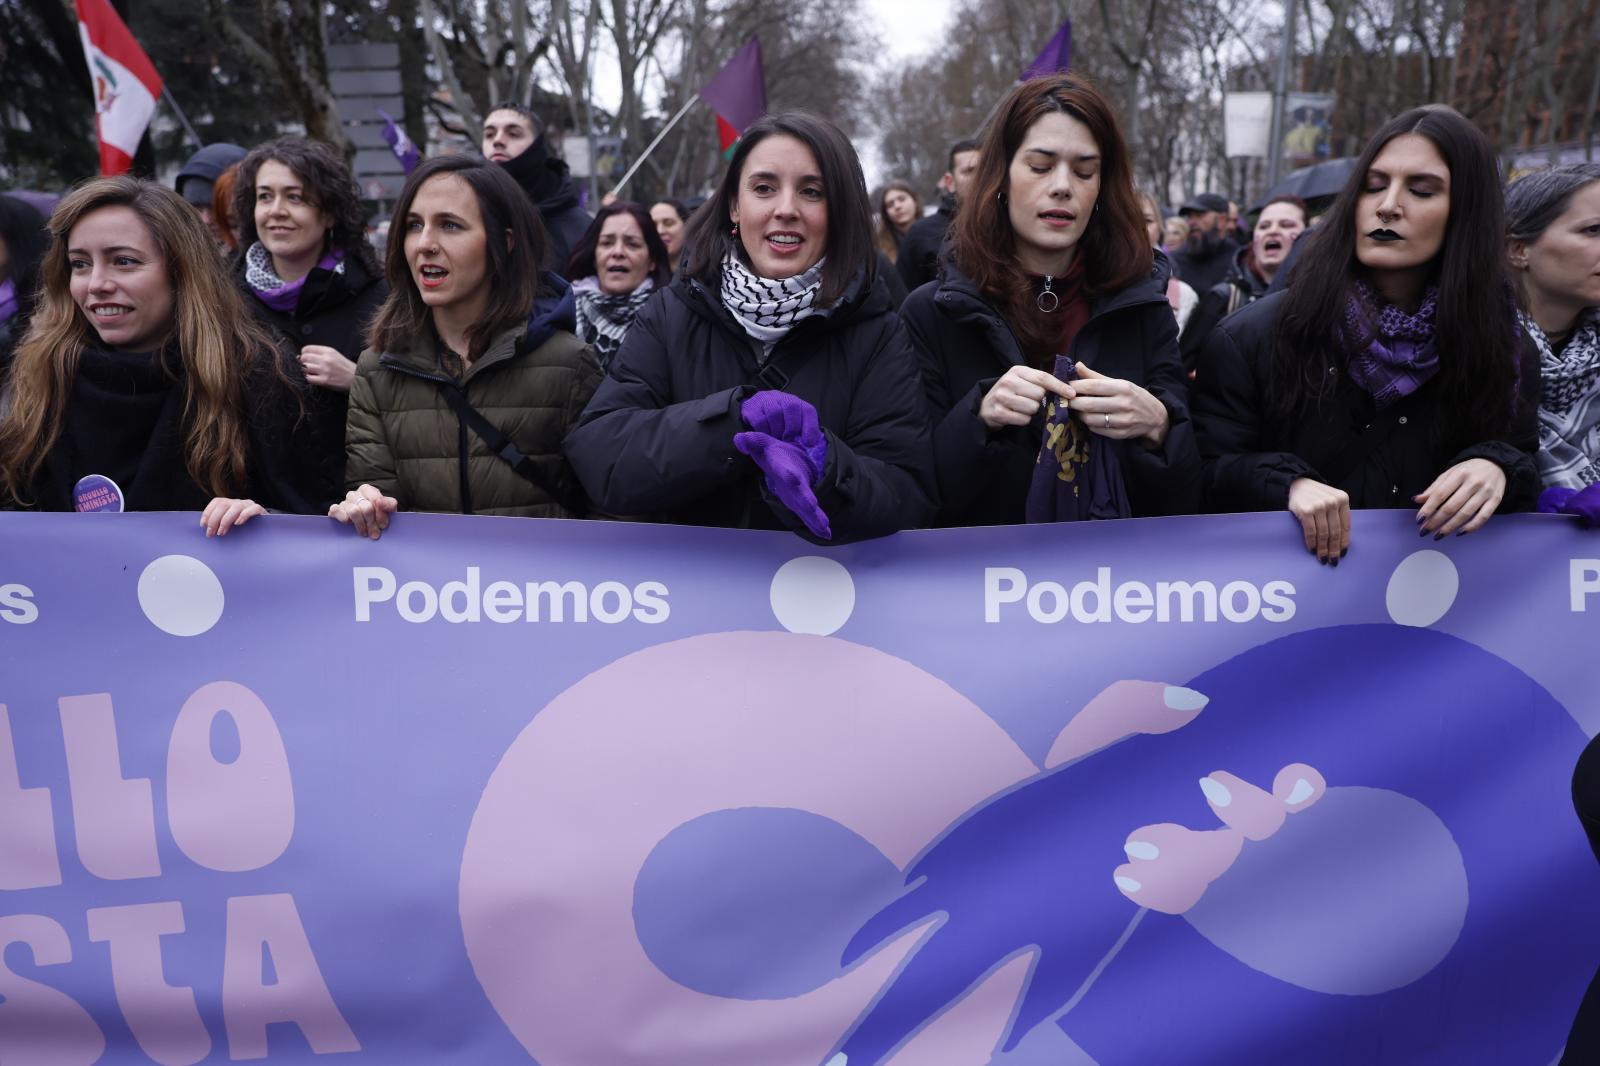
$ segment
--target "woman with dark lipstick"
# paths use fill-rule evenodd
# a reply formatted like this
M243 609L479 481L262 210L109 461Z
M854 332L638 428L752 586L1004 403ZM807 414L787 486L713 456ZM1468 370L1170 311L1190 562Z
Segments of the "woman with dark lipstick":
M915 290L900 311L919 351L934 424L934 451L942 499L940 525L968 525L1192 513L1199 507L1199 461L1186 407L1176 320L1166 295L1171 266L1150 244L1123 137L1110 106L1080 75L1037 78L1015 89L999 108L981 144L973 191L952 226L952 255L942 278Z
M1292 288L1259 300L1218 325L1200 358L1194 404L1210 508L1215 511L1288 510L1298 519L1306 547L1323 563L1336 563L1350 545L1350 508L1413 507L1423 535L1465 534L1480 528L1496 510L1531 508L1538 493L1536 416L1540 383L1537 353L1517 326L1515 301L1505 265L1502 200L1493 149L1483 134L1452 109L1430 105L1393 118L1368 144L1349 180L1301 256Z
M879 536L925 522L931 512L933 481L927 423L912 353L877 273L869 203L859 159L842 131L819 116L791 112L763 118L743 133L716 194L691 221L679 276L641 309L599 389L566 442L566 452L595 506L611 514L652 515L687 524L792 530L823 542Z

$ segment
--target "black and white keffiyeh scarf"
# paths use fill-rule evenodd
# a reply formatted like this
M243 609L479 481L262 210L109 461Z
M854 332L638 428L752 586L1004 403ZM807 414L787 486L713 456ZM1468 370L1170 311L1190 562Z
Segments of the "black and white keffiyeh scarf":
M774 280L756 276L734 253L729 252L723 260L720 295L724 304L746 333L759 342L766 353L799 322L811 316L826 313L815 304L822 280L824 260L820 260L805 272L790 278Z
M1600 308L1591 308L1579 319L1563 351L1556 353L1545 333L1525 314L1521 323L1539 350L1542 388L1539 412L1540 449L1537 459L1542 485L1580 489L1600 480Z
M655 287L652 279L646 278L632 292L623 294L607 294L600 290L597 275L575 281L573 287L578 336L593 346L602 369L608 370L628 330Z

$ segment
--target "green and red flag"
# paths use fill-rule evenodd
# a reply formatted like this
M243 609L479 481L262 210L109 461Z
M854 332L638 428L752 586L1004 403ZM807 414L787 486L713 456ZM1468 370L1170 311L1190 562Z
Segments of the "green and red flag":
M109 176L126 172L156 108L163 84L151 61L107 0L77 0L79 29L93 85L102 174Z
M715 112L720 143L724 159L729 158L741 133L767 112L768 108L759 38L752 36L729 61L699 92L699 97Z

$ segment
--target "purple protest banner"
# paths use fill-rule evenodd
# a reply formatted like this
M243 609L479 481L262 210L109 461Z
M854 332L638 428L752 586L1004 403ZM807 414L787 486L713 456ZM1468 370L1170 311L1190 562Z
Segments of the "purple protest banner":
M225 540L205 538L193 515L0 515L0 1061L40 1064L265 1061L646 1066L1040 1066L1146 1066L1169 1063L1551 1064L1600 957L1599 872L1570 806L1570 770L1600 715L1587 657L1600 607L1600 537L1559 516L1501 516L1470 537L1422 542L1402 513L1360 513L1342 566L1318 567L1287 514L921 532L825 549L779 533L400 514L378 543L322 519L264 516Z

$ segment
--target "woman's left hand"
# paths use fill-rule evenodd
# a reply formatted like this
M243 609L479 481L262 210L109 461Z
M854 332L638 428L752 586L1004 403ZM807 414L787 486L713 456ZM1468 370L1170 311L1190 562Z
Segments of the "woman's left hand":
M1434 533L1436 539L1452 533L1465 534L1481 528L1502 502L1506 486L1506 476L1501 467L1487 459L1475 458L1453 465L1440 474L1428 488L1413 499L1421 506L1416 517L1422 534Z
M1160 448L1169 429L1169 415L1164 405L1146 389L1130 381L1102 376L1081 362L1077 366L1077 377L1070 383L1076 394L1070 405L1072 411L1091 432L1113 439L1137 439Z
M253 500L218 497L212 499L202 513L200 523L206 532L206 536L225 536L230 528L243 525L253 517L268 513L266 509Z
M354 364L335 348L319 345L307 345L301 349L299 357L307 381L311 384L341 392L349 392L354 379L356 368Z

